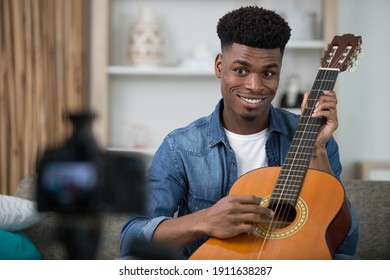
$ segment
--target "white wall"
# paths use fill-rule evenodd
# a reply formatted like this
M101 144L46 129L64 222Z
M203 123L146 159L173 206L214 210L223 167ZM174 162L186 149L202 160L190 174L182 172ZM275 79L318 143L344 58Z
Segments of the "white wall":
M390 25L390 1L386 0L367 1L363 0L339 0L339 33L354 33L363 37L363 50L366 55L360 59L356 73L343 73L339 76L337 89L339 94L339 128L336 136L340 146L342 161L344 168L343 179L358 177L356 166L357 162L390 162L390 134L389 129L390 111L387 107L390 102L390 93L385 84L390 78L390 59L386 51L390 45L390 38L388 29ZM134 124L144 126L151 139L148 144L152 147L158 146L164 136L172 129L186 124L196 118L210 113L220 97L218 80L212 77L198 77L178 78L152 77L161 82L157 91L154 83L150 83L146 77L133 77L111 76L109 90L111 94L111 117L110 134L120 136L111 138L110 145L115 146L123 146L129 143L130 134ZM189 51L200 42L206 44L214 51L219 47L216 39L215 28L216 19L228 10L245 3L276 3L272 1L237 0L223 1L186 1L159 1L155 0L141 1L114 0L112 10L113 15L110 30L111 43L110 64L119 65L126 65L126 49L128 37L128 29L138 10L139 3L152 3L165 27L167 42L171 42L167 50L168 64L176 64L182 56L188 55ZM289 61L286 56L284 74L288 74L294 61ZM307 71L311 71L320 56L314 51L315 60L311 62ZM296 0L299 7L307 7L307 0ZM305 89L310 90L312 78L309 84L302 85ZM307 51L303 50L304 57L309 56ZM189 15L182 11L194 11ZM193 84L179 90L185 84ZM296 6L287 6L294 10ZM188 21L192 24L181 24ZM295 51L294 59L299 51ZM299 55L300 63L303 56ZM204 13L203 17L196 16ZM175 104L180 104L179 109Z
M340 125L338 130L337 139L341 150L342 162L344 167L343 178L354 178L358 177L356 164L360 162L390 162L390 90L388 86L390 79L390 59L389 55L390 43L389 29L390 25L390 1L386 0L367 1L363 0L339 0L339 34L352 33L363 36L363 49L365 56L359 60L358 69L352 73L342 73L338 79L339 121Z
M183 126L200 117L210 114L221 97L219 80L212 75L175 76L163 75L110 75L108 88L110 101L109 108L110 113L109 130L110 138L108 142L110 147L137 147L141 146L152 150L158 147L167 133L176 128ZM142 5L149 4L153 9L158 20L163 28L165 43L164 66L177 66L183 58L187 57L199 46L203 45L209 48L211 54L210 65L212 72L214 57L220 48L216 30L217 20L228 11L243 5L265 4L271 9L279 10L287 15L290 10L294 16L298 11L320 11L321 7L321 1L305 0L286 1L246 0L206 0L202 1L194 0L179 1L175 0L111 0L110 5L110 25L109 29L110 39L109 64L116 66L126 66L130 63L127 58L128 38L130 28L136 19ZM284 59L284 63L279 90L282 92L286 85L285 78L292 74L299 73L302 78L302 87L306 90L310 89L319 65L321 48L287 49ZM318 12L318 21L322 20L322 14ZM274 104L279 104L276 97ZM318 23L317 29L322 26Z

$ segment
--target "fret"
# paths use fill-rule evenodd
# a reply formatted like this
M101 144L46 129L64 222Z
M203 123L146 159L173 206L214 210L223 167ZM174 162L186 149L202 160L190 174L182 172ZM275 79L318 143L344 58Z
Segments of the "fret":
M317 132L315 131L309 131L297 130L296 133L302 133L303 134L304 133L317 135Z
M309 158L308 158L307 153L305 158L303 155L298 154L294 154L294 157L286 157L285 162L285 163L289 163L293 162L302 163L306 162Z
M275 186L284 186L289 185L296 186L302 182L304 177L304 173L302 176L283 176L283 178L279 178L276 183Z
M314 130L316 131L318 127L322 125L322 118L313 119L311 116L304 116L302 114L301 118L301 122L298 127L301 131L303 127L304 128L307 130ZM310 114L311 115L311 111Z
M292 148L298 148L303 149L307 148L308 149L312 149L313 147L312 146L304 145L298 145L294 144L296 145L291 145Z
M286 160L283 164L283 168L287 170L302 170L302 171L306 170L307 167L306 164L294 164L290 162L292 161L287 161L286 163ZM292 167L294 168L291 168Z
M295 195L297 192L297 190L285 189L276 189L274 192L274 194L292 195Z
M285 163L282 165L291 166L304 167L304 168L308 166L307 165L297 164L293 163L295 164L289 163Z
M303 176L306 173L304 173L300 175L288 174L290 175L280 175L280 179L285 181L288 177L290 181L291 180L297 181L301 180Z
M286 176L290 174L305 175L303 174L298 174L301 173L305 173L306 171L305 169L299 170L301 169L292 169L282 168L281 172L280 173L281 175L285 175Z
M314 144L316 141L317 140L313 138L311 139L294 139L291 145L291 151L295 154L297 150L302 151L308 152L312 149Z
M297 168L291 169L290 167L290 169L283 167L280 173L280 176L285 177L294 176L298 178L304 176L306 172L306 168L299 168L299 166L295 167Z
M299 180L289 180L285 182L284 181L280 182L282 180L278 180L277 184L276 184L271 196L271 198L282 199L284 200L288 198L292 198L290 199L295 202L299 194L303 178L302 176Z
M303 180L304 176L283 176L283 178L278 178L280 179L276 181L275 187L282 186L290 185L297 186L297 184L299 185Z
M317 130L317 126L322 124L322 120L320 121L311 119L307 117L303 116L301 119L302 123L299 124L297 128L300 131L312 131L316 132Z
M283 181L279 181L279 179L275 185L276 190L285 189L296 190L300 188L300 186L301 180L297 180L293 181L294 180Z
M288 183L293 185L290 186L295 187L299 187L299 186L298 184L297 186L291 183L301 183L302 181L301 179L303 178L297 178L300 180L294 179L290 179L289 178ZM283 182L277 182L275 186L275 187L282 186L280 187L285 187L287 183L286 180L280 180Z
M287 201L294 201L296 200L296 196L294 195L283 195L282 197L276 198L274 197L273 199L271 196L271 201L272 199Z
M297 142L301 142L307 138L307 140L312 140L313 138L316 139L318 133L317 129L309 129L312 127L308 127L306 131L305 130L301 130L297 131L296 132L294 136L293 141ZM298 129L301 129L299 126Z
M275 187L294 187L294 188L297 187L299 188L302 181L304 177L304 176L299 177L301 178L291 179L287 179L287 178L276 181L278 182L275 185Z
M298 131L296 133L302 133L300 132L307 133L307 135L302 135L305 136L310 136L310 137L317 133L318 133L317 125L321 125L319 124L308 124L304 125L302 124L297 127ZM293 139L302 140L301 138L305 139L307 137L298 136L295 134ZM310 135L311 134L313 135Z
M303 156L307 156L311 157L312 153L301 151L299 151L299 154ZM286 159L288 157L288 153L287 155Z
M286 159L301 158L307 158L311 157L312 151L313 151L313 147L304 147L298 146L295 148L291 149L289 153L287 154Z
M296 158L286 158L284 162L286 163L284 164L292 164L293 162L299 164L297 165L306 163L307 159L308 160L307 156L306 158L302 158L302 154L301 156L300 154L301 157L297 157L299 156L298 154Z
M316 130L322 126L322 123L318 122L319 123L315 123L307 124L307 126L312 128L316 129Z
M318 131L308 131L302 132L298 131L294 136L294 140L293 138L294 145L299 144L304 141L307 147L307 145L312 144L310 143L306 143L306 142L315 141L317 137Z
M301 115L300 119L302 120L300 121L305 121L312 120L313 122L317 122L319 118L315 118L311 116L311 112L310 115ZM305 109L304 112L306 111ZM301 124L303 124L302 122ZM306 123L305 124L306 126Z
M294 190L280 189L276 189L271 193L275 196L288 196L292 197L296 196L297 197L299 193L300 189L301 188L298 188Z
M284 169L289 170L290 172L294 171L299 170L305 171L309 164L311 159L309 158L305 160L293 160L285 161L283 165Z

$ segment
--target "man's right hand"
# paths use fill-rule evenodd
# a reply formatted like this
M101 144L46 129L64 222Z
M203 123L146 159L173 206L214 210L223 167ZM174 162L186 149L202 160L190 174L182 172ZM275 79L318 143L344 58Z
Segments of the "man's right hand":
M223 239L233 237L239 234L244 233L250 234L255 231L255 227L254 223L259 223L266 218L268 219L274 217L274 212L270 209L259 206L260 202L259 197L252 195L231 195L225 197L220 200L212 207L196 212L199 217L199 226L201 231L206 233L207 235Z

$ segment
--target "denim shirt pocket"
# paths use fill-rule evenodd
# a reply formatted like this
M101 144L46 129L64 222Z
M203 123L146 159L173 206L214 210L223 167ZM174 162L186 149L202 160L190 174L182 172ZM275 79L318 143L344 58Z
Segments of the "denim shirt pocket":
M192 213L198 211L202 209L211 207L212 206L220 199L221 199L222 195L221 193L217 191L211 192L213 193L207 192L203 192L199 191L194 193L191 188L187 194L187 196L185 200L188 209L190 213ZM194 190L198 190L200 189L196 189Z

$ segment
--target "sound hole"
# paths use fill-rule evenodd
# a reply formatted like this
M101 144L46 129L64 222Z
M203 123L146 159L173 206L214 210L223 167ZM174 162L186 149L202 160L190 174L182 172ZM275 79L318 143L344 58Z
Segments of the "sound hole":
M295 220L297 213L297 212L294 206L289 203L285 202L274 202L267 207L275 212L273 219L268 219L264 221L261 225L263 228L272 228L279 229L284 228L288 226Z

